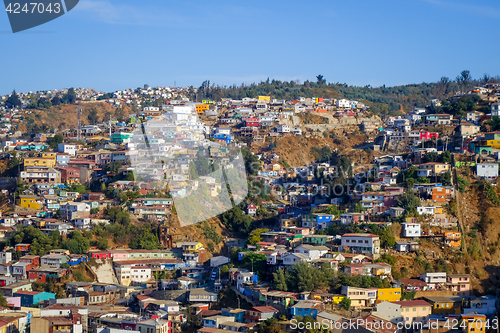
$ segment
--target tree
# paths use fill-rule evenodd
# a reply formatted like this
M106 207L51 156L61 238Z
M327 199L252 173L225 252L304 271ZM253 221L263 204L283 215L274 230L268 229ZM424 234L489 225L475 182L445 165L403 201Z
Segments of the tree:
M101 250L106 250L108 247L108 240L102 237L99 237L97 241L97 247Z
M464 70L457 76L456 80L458 84L461 86L462 90L465 90L469 88L470 84L472 81L472 77L469 70Z
M267 232L270 230L268 229L264 229L258 228L260 229L255 229L251 231L249 236L248 239L248 243L254 245L262 241L261 233Z
M441 181L443 184L444 185L451 185L451 174L448 170L448 172L442 173L440 176Z
M51 99L51 104L55 106L56 106L62 103L61 97L60 99L58 96L56 96Z
M87 117L88 120L90 125L96 125L99 121L99 119L97 111L93 106L89 113Z
M408 192L401 196L401 199L398 199L398 206L408 211L414 209L415 209L421 205L421 201L420 200L416 195L411 192Z
M281 268L275 273L273 273L274 283L274 287L276 290L283 291L287 291L288 289L287 284L287 280L285 275L285 271Z
M61 142L62 144L64 139L62 135L58 134L57 134L50 138L49 143L49 147L53 149L56 149Z
M448 151L443 152L440 156L440 160L444 163L450 163L451 161L451 153Z
M326 79L324 79L323 75L318 75L316 76L317 80L317 84L319 85L323 85L326 84Z
M17 107L21 107L22 103L18 95L14 89L12 93L8 98L7 98L5 102L5 106L9 109L15 108Z
M500 117L498 116L494 116L489 122L490 127L491 125L491 129L492 131L496 131L500 130Z
M5 297L1 294L0 295L0 306L8 309L9 307L8 303Z
M438 159L438 154L435 152L429 152L429 153L425 155L424 160L425 163L434 162L436 162Z
M209 159L205 156L201 154L200 154L197 159L195 164L197 173L199 176L203 176L207 175L211 172L211 168Z
M105 170L108 172L115 173L121 168L121 164L118 162L111 162L107 164L106 163Z
M66 95L66 99L67 103L71 104L75 104L76 100L76 93L74 89L75 88L69 88L67 93Z
M71 254L83 254L87 253L90 246L90 244L89 240L84 237L80 231L74 230L69 235L68 240L67 240L62 243L62 248L69 250Z
M196 166L194 162L192 161L190 161L189 166L189 176L191 180L197 179L199 177L198 174Z
M129 247L133 249L146 249L150 250L159 248L159 244L158 235L151 233L151 227L146 226L139 230L133 234L133 237L129 243Z
M340 303L344 308L345 310L349 310L351 306L351 299L347 297L344 297Z

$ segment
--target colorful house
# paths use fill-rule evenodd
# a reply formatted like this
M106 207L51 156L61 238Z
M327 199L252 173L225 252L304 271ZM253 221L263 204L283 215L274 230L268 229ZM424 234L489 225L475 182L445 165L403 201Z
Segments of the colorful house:
M19 291L14 293L13 297L21 297L21 306L26 307L31 307L37 305L42 302L47 300L54 299L55 299L55 295L56 294L47 292L25 291Z
M401 299L401 288L379 288L377 291L377 302L390 301L388 302L400 301Z
M291 316L293 317L298 316L302 317L309 316L314 318L315 320L317 317L318 313L323 311L324 307L323 302L319 301L309 300L301 300L293 306L291 308Z
M426 296L422 298L427 302L432 305L432 314L437 315L460 315L462 310L462 297L442 296Z
M21 195L18 200L18 205L21 207L29 209L39 210L43 209L44 200L41 197L28 195Z
M461 245L461 232L453 231L446 231L448 232L444 232L444 236L443 236L445 244L451 247L460 247Z
M54 167L56 163L56 159L54 158L43 158L35 157L33 158L25 158L24 161L24 167L34 166L53 167Z
M469 314L461 316L462 321L458 327L463 327L463 332L468 333L472 333L485 332L489 330L490 324L486 319L486 315L482 314L474 313Z
M101 259L107 259L112 258L112 256L111 252L107 251L98 251L94 252L90 252L89 254L90 258Z

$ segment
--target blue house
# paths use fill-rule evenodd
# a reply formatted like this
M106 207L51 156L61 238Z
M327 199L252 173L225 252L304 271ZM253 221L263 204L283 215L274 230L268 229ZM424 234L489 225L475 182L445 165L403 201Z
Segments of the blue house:
M231 143L231 136L230 134L226 134L218 133L213 135L214 139L221 140L225 141L227 145Z
M52 299L55 299L55 295L56 294L47 292L25 291L18 291L13 294L13 297L20 297L21 299L21 306L24 307L32 307L44 301Z
M315 228L320 229L326 228L332 224L335 218L335 216L330 214L312 213L314 214L310 214L302 215L302 226L305 227L311 227Z
M59 165L63 166L68 164L70 162L70 158L69 154L57 154L56 157L56 161Z
M221 311L221 315L224 316L229 317L233 317L235 318L235 322L244 323L244 315L246 311L243 309L237 309L223 308Z
M310 316L316 319L319 312L323 311L323 304L321 301L305 300L301 300L291 307L291 315L292 317L296 316L300 316L302 317L306 316Z

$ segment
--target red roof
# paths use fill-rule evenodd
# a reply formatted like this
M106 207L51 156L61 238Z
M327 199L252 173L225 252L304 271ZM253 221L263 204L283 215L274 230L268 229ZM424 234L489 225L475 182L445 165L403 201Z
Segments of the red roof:
M31 295L36 295L40 293L41 292L31 291L18 291L13 294Z
M249 309L249 311L264 312L277 312L279 311L275 308L271 306L256 306L258 307L253 307Z

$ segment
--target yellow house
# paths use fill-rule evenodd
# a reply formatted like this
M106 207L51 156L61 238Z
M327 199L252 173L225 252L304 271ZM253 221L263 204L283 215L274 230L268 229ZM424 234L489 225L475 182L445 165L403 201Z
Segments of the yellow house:
M207 104L197 104L195 105L196 111L196 112L200 114L204 112L209 110L209 105Z
M435 207L435 214L444 214L444 210L442 206L439 206Z
M419 165L419 169L417 175L420 176L433 176L438 175L447 171L449 171L450 166L448 164L444 163L432 162L428 162L430 163L424 163Z
M54 160L55 161L57 157L57 153L55 152L43 152L42 154L42 158L50 158Z
M41 210L43 207L43 199L39 197L35 196L23 195L21 195L18 201L18 205L21 207L30 209Z
M275 171L277 171L281 169L281 165L279 164L273 164L272 166L272 170Z
M294 219L282 219L281 222L281 226L284 227L291 227L293 226L298 227L298 220Z
M460 326L463 330L463 332L468 333L470 333L485 332L488 325L487 326L486 316L482 314L473 314L471 313L466 315L462 315L462 322Z
M266 101L270 101L270 96L259 96L258 99L261 100Z
M24 167L35 166L54 167L56 163L56 160L51 158L25 158L24 161Z
M432 314L439 315L460 315L461 313L462 301L462 297L442 296L434 296L432 297L424 297L425 301L426 301L432 305Z
M491 147L494 148L500 148L500 141L498 140L486 140L486 145Z
M184 242L178 244L178 248L179 246L184 250L182 251L187 251L192 252L190 253L196 252L200 249L203 248L203 244L199 242Z
M401 299L401 288L379 288L377 291L377 302L387 301L391 302L396 301L400 301Z

